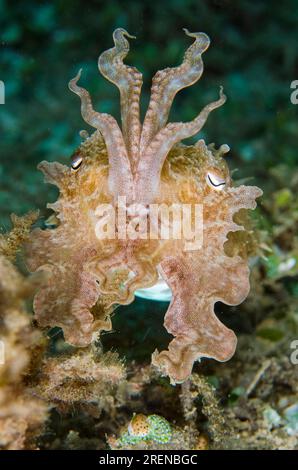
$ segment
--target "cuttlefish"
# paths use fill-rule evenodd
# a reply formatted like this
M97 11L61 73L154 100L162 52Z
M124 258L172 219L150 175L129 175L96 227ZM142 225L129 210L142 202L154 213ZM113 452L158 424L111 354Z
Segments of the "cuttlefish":
M29 267L32 271L41 270L47 273L44 284L35 296L34 305L35 315L40 327L57 326L62 328L67 342L80 347L88 346L102 330L111 330L111 313L116 305L132 303L136 289L153 286L160 275L172 291L172 299L165 315L164 327L174 337L165 351L153 353L152 363L174 383L184 382L191 373L194 362L204 357L226 362L234 353L237 341L234 332L221 323L214 312L214 304L219 301L229 305L239 305L249 293L249 271L247 258L239 252L227 254L225 247L229 233L245 231L245 227L236 222L235 215L242 209L254 209L262 191L255 186L233 185L225 157L229 149L228 145L208 145L201 139L194 145L184 145L181 141L199 133L211 112L225 103L226 98L221 87L218 99L206 105L191 122L167 122L171 106L175 96L180 90L197 82L203 73L202 55L210 44L207 34L184 31L193 41L179 66L158 71L153 78L149 105L142 124L140 120L140 97L143 77L137 69L123 63L129 51L129 33L120 27L113 33L114 47L99 55L98 68L103 76L118 87L120 93L121 113L121 127L111 115L95 111L88 91L79 85L81 71L69 82L69 89L80 97L82 118L95 130L90 136L84 131L82 143L74 153L69 167L56 162L50 163L44 161L39 164L47 182L56 185L60 191L59 200L47 206L54 211L57 223L46 229L33 229L28 256ZM189 231L184 230L183 223L196 227L195 215L199 215L197 244L191 244ZM148 217L153 207L155 214L154 222ZM186 218L178 220L179 210Z

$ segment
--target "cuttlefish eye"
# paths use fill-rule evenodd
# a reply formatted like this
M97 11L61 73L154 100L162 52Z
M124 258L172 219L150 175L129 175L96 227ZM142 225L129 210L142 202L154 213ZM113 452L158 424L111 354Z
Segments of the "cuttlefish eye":
M206 178L208 185L217 190L221 190L225 187L226 183L226 180L212 172L208 172Z
M72 159L71 164L71 168L76 171L77 170L78 170L82 163L83 159L80 155L75 155Z

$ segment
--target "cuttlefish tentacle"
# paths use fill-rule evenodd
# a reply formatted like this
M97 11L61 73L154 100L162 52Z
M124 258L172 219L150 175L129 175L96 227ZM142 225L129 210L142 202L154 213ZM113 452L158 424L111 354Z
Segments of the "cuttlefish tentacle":
M131 193L133 186L132 176L130 163L121 131L115 119L110 114L96 112L93 108L91 98L89 92L85 89L77 85L81 75L81 69L76 76L69 83L69 89L80 97L81 101L81 113L84 120L90 125L100 131L104 138L107 149L109 161L109 189L114 196L123 196Z
M113 36L115 47L104 52L99 56L98 63L98 68L103 76L118 87L120 92L121 106L122 131L127 150L132 163L138 161L141 126L140 121L140 96L142 84L142 75L135 67L124 65L123 60L127 55L129 51L129 43L126 38L136 38L129 34L124 28L119 28L114 31Z
M197 134L203 127L211 111L219 107L225 103L226 99L221 86L220 91L220 96L218 100L208 104L203 109L193 121L186 123L168 123L156 136L149 145L138 166L136 186L136 194L139 200L144 202L153 200L157 194L161 171L165 160L169 152L174 145L182 140Z
M164 127L167 121L170 110L174 97L180 90L193 84L202 76L203 68L202 53L206 51L210 43L209 37L203 33L191 33L184 28L185 33L189 36L195 38L194 42L187 50L184 56L183 62L180 66L172 68L167 68L156 73L152 82L150 103L145 117L141 139L141 151L144 151L147 146L160 129Z

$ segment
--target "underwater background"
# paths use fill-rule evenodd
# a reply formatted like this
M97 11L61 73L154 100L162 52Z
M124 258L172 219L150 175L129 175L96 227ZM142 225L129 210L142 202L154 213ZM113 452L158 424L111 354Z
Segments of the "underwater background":
M173 66L179 63L189 42L181 28L186 27L191 31L202 31L210 36L211 45L204 57L204 73L198 85L182 91L176 98L170 119L186 121L192 119L200 108L217 96L219 85L223 85L229 100L222 109L211 116L201 135L207 142L228 143L231 148L230 165L239 171L239 176L248 175L270 191L274 187L273 176L269 173L276 164L292 168L297 167L297 107L290 102L290 83L297 78L297 37L298 12L296 0L274 1L207 1L193 0L153 2L149 1L90 1L87 5L79 1L27 2L18 1L10 3L0 0L1 50L0 61L1 79L5 84L6 104L1 107L0 121L1 129L1 225L7 227L10 211L22 212L37 207L44 210L46 200L54 198L51 187L45 187L41 173L35 167L42 159L66 162L80 141L79 130L86 127L79 113L77 100L68 89L68 82L77 72L79 68L83 68L82 82L90 91L96 108L119 117L118 91L98 73L96 61L99 53L112 45L111 35L116 27L122 27L138 37L132 43L129 60L144 73L143 99L144 105L148 102L152 74L166 65Z
M251 294L242 305L235 307L217 304L217 314L224 323L235 331L239 340L236 356L224 365L207 359L195 365L193 381L185 386L172 387L166 379L144 371L155 348L165 349L170 337L162 326L168 303L150 301L138 298L130 306L117 308L113 318L113 331L102 335L102 350L117 352L126 364L130 390L118 390L118 398L101 403L100 413L68 410L66 405L52 412L46 432L39 437L39 448L106 448L106 434L119 436L119 429L136 413L159 415L177 427L174 445L178 448L192 448L191 437L194 427L202 437L197 446L221 448L297 448L298 418L298 366L293 361L293 342L298 340L298 105L291 101L291 83L298 79L298 8L296 0L272 1L225 0L101 1L0 1L0 80L5 84L5 104L0 105L0 227L3 234L11 229L10 213L21 215L35 209L40 209L40 226L52 212L45 205L58 197L55 188L43 182L43 175L35 168L41 160L54 161L69 165L71 156L81 141L78 131L91 129L82 121L77 99L68 89L67 83L81 67L83 71L81 82L91 93L95 109L111 114L119 119L119 97L116 88L99 75L96 62L99 54L112 46L112 33L118 26L135 35L127 61L144 73L142 101L144 110L148 104L151 78L157 70L179 64L189 41L181 29L206 32L212 43L204 57L204 72L199 82L178 94L171 109L170 121L189 121L195 117L199 109L217 97L219 86L223 85L228 100L222 108L211 115L199 136L209 143L228 144L231 149L227 161L235 179L259 186L264 194L252 216L254 229L257 235L251 258ZM48 332L51 339L49 350L54 357L69 350L57 328ZM110 447L135 445L130 442L110 440ZM223 429L225 418L234 430L228 438ZM61 422L59 414L63 408L68 418ZM197 391L196 398L190 403L193 390ZM151 449L163 444L156 440Z

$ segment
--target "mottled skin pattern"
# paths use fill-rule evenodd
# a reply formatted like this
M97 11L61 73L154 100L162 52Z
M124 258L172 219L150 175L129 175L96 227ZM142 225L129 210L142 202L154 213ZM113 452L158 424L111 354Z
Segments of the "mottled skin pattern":
M165 327L174 337L167 351L153 353L153 364L170 377L172 383L182 382L191 374L193 363L202 357L210 357L222 361L228 360L235 352L236 336L218 320L214 312L214 305L218 300L230 305L237 305L245 299L249 290L249 273L246 259L239 256L227 256L224 247L228 233L245 229L232 219L240 209L255 209L255 199L263 193L257 187L249 186L234 187L223 155L229 149L224 145L217 150L200 139L195 146L183 146L180 141L199 132L211 111L224 103L225 97L221 91L219 100L206 106L191 123L166 123L173 98L179 90L196 82L203 72L202 55L209 45L209 38L203 33L186 33L196 39L188 49L181 66L157 72L153 80L151 98L143 125L139 121L139 99L141 88L141 74L134 68L124 65L123 60L129 49L126 30L119 29L114 32L115 47L103 53L99 59L99 69L103 75L118 86L121 98L122 130L111 116L94 111L87 91L77 85L79 75L70 82L70 89L81 97L83 119L98 130L83 142L73 157L72 169L57 163L42 162L39 166L44 173L47 181L58 186L60 193L59 200L50 206L55 212L60 224L54 229L33 230L28 260L31 269L48 271L47 281L35 297L34 306L37 320L41 326L59 326L63 329L66 341L78 346L86 346L103 330L111 329L110 314L114 305L133 302L135 289L152 286L156 282L159 271L172 290L173 298L165 317ZM96 209L102 203L116 204L117 196L127 196L127 203L203 204L203 247L194 251L185 251L185 240L113 239L100 240L94 232L97 220ZM137 210L128 216L129 221L140 221L144 216Z

